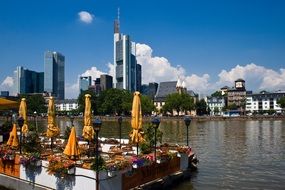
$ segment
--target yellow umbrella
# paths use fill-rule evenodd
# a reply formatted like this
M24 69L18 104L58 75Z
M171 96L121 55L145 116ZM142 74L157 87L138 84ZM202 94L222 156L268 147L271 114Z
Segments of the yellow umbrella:
M69 156L73 156L75 157L79 156L80 152L79 148L78 147L78 143L76 138L76 134L75 127L72 127L71 132L69 136L68 142L63 153Z
M131 125L133 129L130 135L132 143L138 143L136 144L143 142L144 140L143 136L142 135L142 114L141 107L140 92L136 91L135 93L134 91L134 95L132 107L132 114Z
M84 121L84 126L82 136L89 141L91 141L94 137L94 130L92 126L92 120L91 107L91 103L90 99L91 95L89 94L85 94L85 104Z
M16 124L13 124L13 127L11 132L10 133L9 140L8 138L7 145L14 147L16 147L20 144L19 143L17 135L17 131Z
M56 126L55 119L55 111L54 98L52 97L50 97L48 107L48 120L47 137L50 138L55 137L59 135L60 133L60 129Z
M0 110L1 110L7 109L18 108L18 102L12 101L4 98L0 98Z
M19 117L22 117L24 119L24 123L21 130L22 130L23 134L26 134L28 131L27 112L26 100L27 99L23 98L22 97L19 109Z

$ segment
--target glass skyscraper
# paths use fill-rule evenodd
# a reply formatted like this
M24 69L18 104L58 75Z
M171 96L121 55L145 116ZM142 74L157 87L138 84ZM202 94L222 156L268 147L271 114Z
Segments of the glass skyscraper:
M89 89L89 86L91 86L92 78L91 76L80 76L79 81L79 89L80 93Z
M39 72L33 71L26 69L21 66L18 66L15 72L15 80L16 94L38 93L42 93L44 90L44 74L43 72Z
M135 43L131 41L129 35L124 35L119 32L119 19L116 19L114 25L114 64L115 68L114 79L114 88L123 89L129 90L129 91L133 92L139 90L140 90L141 82L141 66L137 64L136 57L136 52Z
M59 100L64 100L65 94L65 74L64 70L65 64L65 57L61 54L57 52L46 51L45 53L44 60L44 91L55 97Z

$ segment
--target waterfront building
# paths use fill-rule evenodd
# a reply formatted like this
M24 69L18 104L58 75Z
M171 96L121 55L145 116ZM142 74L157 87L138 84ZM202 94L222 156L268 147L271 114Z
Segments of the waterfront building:
M245 87L245 81L242 79L238 79L235 81L235 85L234 87L227 90L227 102L228 100L227 105L229 106L234 104L239 108L244 106L245 105L246 95L247 93Z
M104 74L100 76L100 81L101 91L102 91L113 88L113 77L109 75L105 74Z
M76 110L78 108L78 104L77 99L67 99L65 100L56 100L55 102L55 106L58 112L59 111L69 111Z
M63 100L65 96L65 68L65 57L61 54L57 52L46 51L45 53L44 60L44 91L48 93L56 98L60 100Z
M79 91L80 93L84 91L88 90L89 86L91 86L92 78L91 76L80 76L79 81Z
M282 110L282 108L277 103L280 98L285 97L285 91L270 92L262 91L260 93L250 94L249 93L246 97L246 111L251 113L256 112L272 111L281 112Z
M28 70L21 66L18 66L15 72L15 77L14 75L15 83L16 94L20 94L37 93L42 93L44 90L44 74L43 72L39 72Z
M223 110L222 110L225 106L225 98L223 97L207 97L207 104L210 110L210 115L221 115L223 114Z
M185 86L185 82L184 84L180 82L180 80L176 81L172 81L164 82L160 82L157 89L157 92L154 98L154 104L159 113L165 103L167 96L174 93L179 93L183 92L188 94L194 99L194 103L197 101L198 97L194 92L190 90L188 91L186 87ZM184 114L186 113L177 113L174 109L173 111L173 115L177 115ZM191 111L190 115L196 115L196 113L195 111Z
M120 33L119 18L115 20L114 25L114 63L115 69L113 83L114 81L114 88L128 90L132 92L139 90L140 90L141 84L141 65L137 64L136 57L136 48L135 43L131 41L131 39L129 35L125 35Z

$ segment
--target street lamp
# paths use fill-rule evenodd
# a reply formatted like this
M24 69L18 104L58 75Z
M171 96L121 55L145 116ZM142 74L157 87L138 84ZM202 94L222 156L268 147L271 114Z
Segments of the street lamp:
M38 112L34 111L34 116L36 128L36 132L38 132L37 119L37 113Z
M120 145L120 149L121 147L121 127L122 123L122 119L121 115L118 119L119 129L119 133Z
M188 142L188 128L191 122L191 118L189 116L185 116L184 119L185 124L187 128L187 134L186 132L187 138L187 147L189 143Z
M20 155L22 152L21 148L22 138L22 127L24 123L24 121L23 117L19 117L17 121L18 121L18 125L20 128L20 144L19 142Z
M100 119L98 118L97 117L93 123L93 126L94 130L96 133L96 151L95 149L96 157L96 190L99 190L99 148L98 137L100 136L98 136L102 123Z
M155 130L155 142L154 140L155 144L155 149L154 154L155 164L156 162L156 133L160 123L160 121L158 117L156 117L151 120L153 121L151 121L153 126Z

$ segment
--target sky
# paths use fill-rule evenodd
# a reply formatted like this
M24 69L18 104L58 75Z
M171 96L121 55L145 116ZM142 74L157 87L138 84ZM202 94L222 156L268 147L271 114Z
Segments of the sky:
M80 75L90 75L94 78L103 73L112 74L114 70L113 61L113 23L118 15L118 7L120 11L120 33L131 35L132 41L136 42L137 62L142 65L142 81L145 85L151 82L173 81L179 79L184 80L188 89L200 94L211 94L225 85L232 87L236 79L241 78L246 81L246 89L255 92L263 90L273 91L285 89L285 1L279 0L150 0L139 1L130 0L6 0L0 0L0 90L9 90L13 92L13 73L18 65L39 72L44 72L44 52L48 50L62 53L65 57L65 88L66 98L77 98L79 92L78 79Z

